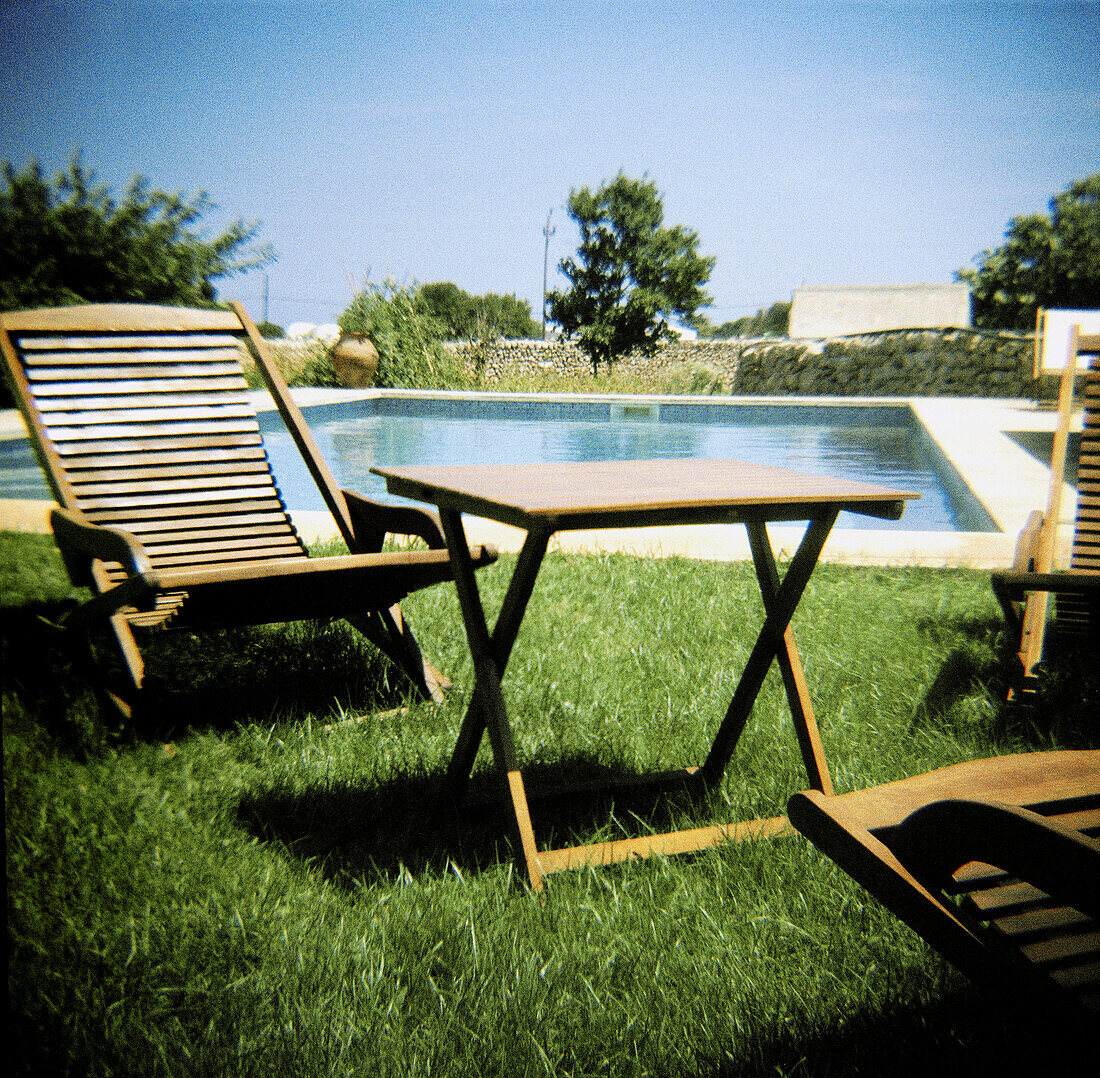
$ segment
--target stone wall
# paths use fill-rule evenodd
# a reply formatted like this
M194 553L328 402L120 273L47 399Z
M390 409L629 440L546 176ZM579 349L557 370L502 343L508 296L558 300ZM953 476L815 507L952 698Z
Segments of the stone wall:
M784 338L682 341L666 344L652 357L634 354L618 362L615 369L660 383L675 383L691 391L759 395L892 396L959 396L1014 397L1034 394L1032 335L964 330L908 330L813 341L796 341ZM585 354L567 341L529 341L501 341L478 348L455 346L471 365L480 364L484 384L490 385L510 375L534 375L547 371L568 376L584 375L592 370Z

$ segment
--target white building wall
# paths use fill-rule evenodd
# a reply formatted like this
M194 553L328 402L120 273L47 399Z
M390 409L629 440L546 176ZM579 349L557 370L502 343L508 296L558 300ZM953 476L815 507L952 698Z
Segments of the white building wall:
M932 328L968 328L971 324L971 307L969 287L964 284L923 284L886 286L802 286L793 291L788 334L790 338L819 338L905 329Z

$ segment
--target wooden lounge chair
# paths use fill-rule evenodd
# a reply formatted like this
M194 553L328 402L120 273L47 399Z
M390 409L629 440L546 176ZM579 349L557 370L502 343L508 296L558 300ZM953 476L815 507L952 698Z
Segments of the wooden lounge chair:
M425 660L397 605L409 592L453 577L439 522L426 511L385 506L339 488L258 332L241 306L211 310L113 304L0 313L0 350L31 440L59 506L51 515L52 530L72 582L94 593L69 619L78 628L106 620L124 661L124 684L110 696L127 713L142 684L144 667L133 628L208 628L344 616L404 670L421 696L438 698L447 680ZM240 360L251 354L351 553L342 557L310 558L288 515L267 459ZM386 533L420 536L430 549L382 553ZM471 551L479 567L496 557L490 547Z
M1069 350L1059 392L1059 423L1054 435L1050 488L1046 512L1033 511L1018 542L1012 570L993 573L992 585L1012 634L1019 637L1018 664L1010 694L1030 695L1036 686L1036 669L1042 658L1047 634L1071 635L1095 642L1100 634L1100 362L1095 358L1100 349L1100 335L1080 335L1074 327L1069 336ZM1055 562L1058 530L1062 513L1062 493L1078 372L1084 374L1081 395L1084 416L1077 473L1077 510L1069 569L1056 569ZM1078 358L1088 354L1092 360L1082 371ZM1053 615L1050 619L1052 594L1055 598Z
M829 798L816 790L797 794L787 803L790 823L955 966L984 989L1006 994L1023 1004L1046 1003L1054 1013L1095 1028L1100 1015L1100 771L1100 750L1024 754L962 763L911 778Z

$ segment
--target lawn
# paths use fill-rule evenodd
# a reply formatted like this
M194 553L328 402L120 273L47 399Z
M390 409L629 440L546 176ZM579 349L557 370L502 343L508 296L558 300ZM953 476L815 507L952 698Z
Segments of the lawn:
M1041 1031L989 1005L922 943L797 836L554 876L540 898L521 883L493 793L489 755L480 758L467 814L440 814L434 800L473 680L452 587L437 586L404 604L426 651L456 682L443 707L410 703L382 660L339 624L280 627L206 635L164 634L152 643L147 704L126 724L101 710L57 621L73 596L49 537L0 535L10 1057L19 1073L101 1075L692 1075L959 1074L1051 1072ZM552 554L545 563L505 681L520 754L533 781L549 783L578 771L636 773L700 762L755 634L761 608L750 564ZM1098 674L1078 658L1055 665L1031 710L1004 705L1006 643L986 572L819 566L793 622L838 791L994 753L1097 746ZM807 784L776 671L771 672L720 790L703 803L544 797L533 804L539 840L614 835L782 813L788 794ZM489 604L499 604L514 561L506 555L479 576Z

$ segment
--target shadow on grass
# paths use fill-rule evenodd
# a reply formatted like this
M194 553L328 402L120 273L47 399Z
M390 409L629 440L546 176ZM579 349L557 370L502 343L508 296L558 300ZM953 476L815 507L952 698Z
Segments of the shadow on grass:
M427 775L405 775L387 782L314 788L292 793L274 790L245 795L238 807L238 821L245 830L264 841L276 841L300 859L316 864L329 880L351 886L362 880L394 880L402 873L442 872L452 863L463 872L480 872L513 859L514 823L503 782L491 771L474 774L460 806L445 797L443 772ZM541 849L643 835L675 828L688 812L706 813L706 794L693 797L682 775L644 776L623 768L609 767L587 756L527 768L524 776L537 842Z
M1096 639L1066 639L1050 634L1039 671L1037 690L1033 697L1007 699L1019 665L1017 654L1018 641L999 617L925 622L920 627L932 635L961 635L969 642L948 652L931 684L916 704L913 713L917 722L938 722L950 717L953 708L966 699L980 694L991 702L989 736L1003 744L1040 749L1050 748L1052 742L1067 748L1100 748L1100 726L1094 719L1100 712L1100 671Z
M1089 1024L1070 1023L1065 1016L1030 1006L1023 1001L986 998L953 972L940 993L923 1007L884 1000L883 1009L852 1014L824 1031L800 1030L795 1019L780 1019L783 1027L745 1047L746 1060L725 1060L699 1072L729 1078L744 1074L819 1075L874 1075L969 1078L1080 1074L1083 1061L1093 1057L1100 1046L1095 1030Z
M5 695L18 703L29 719L36 717L62 750L80 756L117 740L152 741L169 740L187 729L229 730L238 724L309 714L327 716L343 710L383 710L403 704L408 689L400 673L370 644L343 622L310 622L222 630L195 634L186 631L143 634L139 641L145 662L145 685L128 721L109 703L103 687L125 696L121 661L106 634L93 638L94 660L82 635L62 630L63 617L76 606L76 600L55 600L0 607L0 653L5 674Z

